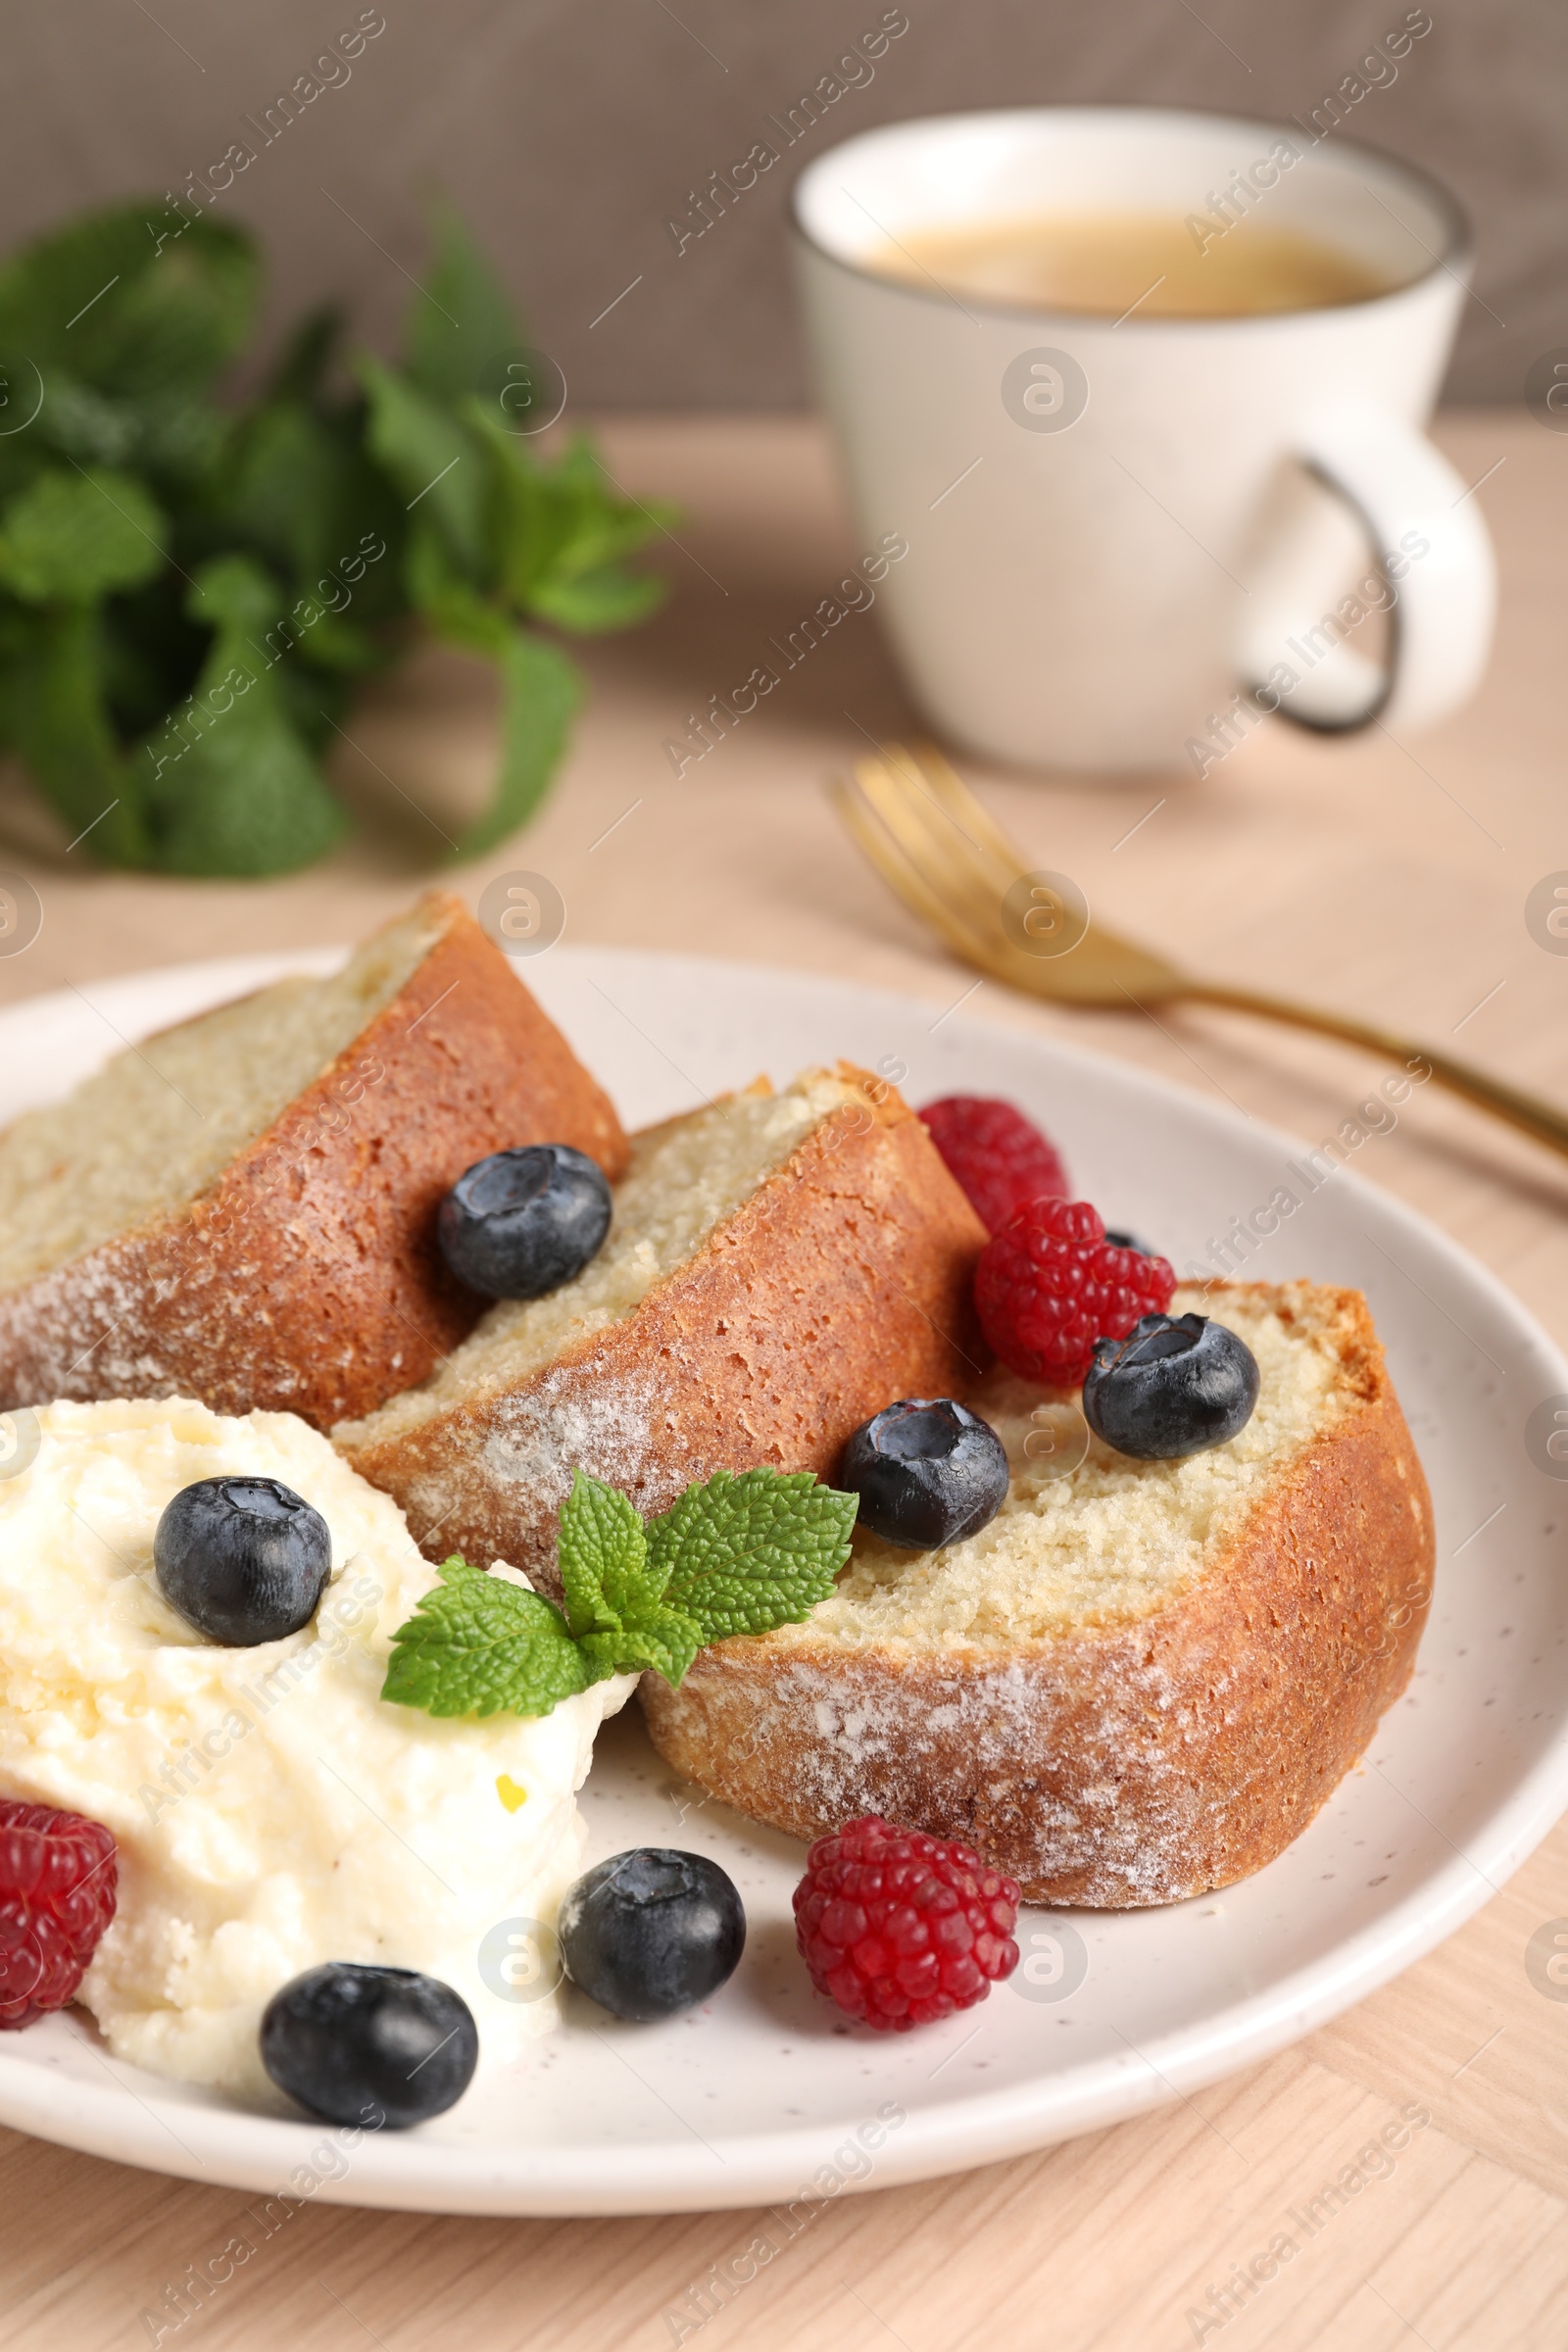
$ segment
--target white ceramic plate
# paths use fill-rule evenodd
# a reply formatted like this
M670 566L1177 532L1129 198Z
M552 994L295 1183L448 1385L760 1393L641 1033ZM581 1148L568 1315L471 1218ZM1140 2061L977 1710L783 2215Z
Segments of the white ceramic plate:
M321 2129L266 2118L113 2062L79 2011L43 2022L0 2047L0 2122L98 2155L217 2183L368 2205L477 2213L588 2214L740 2206L906 2180L982 2164L1107 2124L1193 2089L1288 2044L1408 1966L1484 1903L1568 1805L1568 1650L1561 1570L1568 1489L1533 1465L1524 1438L1531 1410L1568 1389L1568 1364L1484 1269L1398 1204L1342 1171L1255 1254L1265 1279L1302 1274L1366 1290L1435 1493L1441 1566L1412 1688L1383 1723L1369 1755L1286 1856L1227 1893L1151 1912L1022 1915L1023 1968L980 2008L944 2025L894 2038L850 2029L812 1994L794 1951L789 1903L803 1849L677 1788L631 1715L607 1731L585 1792L595 1859L638 1842L680 1843L719 1858L741 1886L751 1927L741 1970L707 2010L654 2027L620 2027L573 1996L564 2027L514 2068L483 2078L451 2114L409 2134L368 2137L345 2158ZM835 1056L907 1063L912 1101L958 1089L1009 1096L1041 1118L1063 1148L1077 1191L1184 1264L1230 1222L1268 1201L1299 1145L1132 1070L883 994L763 969L625 952L557 950L520 967L633 1125L691 1106L701 1095ZM33 1001L0 1015L0 1119L67 1089L117 1045L321 956L213 962Z

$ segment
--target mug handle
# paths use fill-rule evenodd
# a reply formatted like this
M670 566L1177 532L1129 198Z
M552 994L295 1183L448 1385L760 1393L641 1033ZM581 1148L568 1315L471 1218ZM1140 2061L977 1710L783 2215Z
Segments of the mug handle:
M1297 455L1309 472L1354 511L1378 553L1379 566L1396 592L1390 610L1390 659L1363 707L1347 712L1334 696L1312 698L1309 675L1276 705L1281 714L1316 732L1348 733L1379 720L1390 728L1426 729L1448 715L1470 697L1483 675L1491 646L1496 606L1495 563L1490 537L1463 478L1421 433L1387 412L1348 406L1321 413L1297 436Z

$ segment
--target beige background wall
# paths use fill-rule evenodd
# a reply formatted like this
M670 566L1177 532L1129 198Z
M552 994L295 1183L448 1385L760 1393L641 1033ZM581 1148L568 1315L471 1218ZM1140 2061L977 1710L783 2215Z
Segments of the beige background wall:
M216 205L258 229L271 259L273 316L329 295L349 301L363 335L390 341L421 255L420 193L442 182L485 234L530 308L533 335L564 365L574 401L590 407L789 406L805 397L779 226L789 178L831 141L884 120L940 109L1029 101L1160 102L1279 117L1307 114L1405 14L1405 0L901 0L909 28L710 233L678 254L663 221L689 211L688 192L739 157L884 14L876 0L376 0L385 28L267 146L264 113L360 15L359 0L54 0L14 3L6 12L0 145L5 245L81 205L136 191L177 189L246 139L257 157ZM1352 112L1354 133L1446 175L1476 218L1482 264L1449 389L1451 397L1516 401L1531 359L1568 340L1568 20L1557 0L1428 0L1434 28Z

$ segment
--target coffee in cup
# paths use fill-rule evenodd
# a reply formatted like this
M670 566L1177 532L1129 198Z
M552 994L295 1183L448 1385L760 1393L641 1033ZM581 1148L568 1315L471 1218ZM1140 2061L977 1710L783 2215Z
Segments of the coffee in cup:
M992 111L893 124L856 137L814 161L795 187L796 249L809 341L863 543L897 530L908 547L878 607L912 699L956 745L1013 763L1095 772L1206 769L1274 709L1318 731L1428 726L1466 700L1485 665L1495 601L1493 558L1475 499L1422 431L1443 378L1470 268L1468 229L1454 200L1422 173L1370 149L1291 126L1146 108Z

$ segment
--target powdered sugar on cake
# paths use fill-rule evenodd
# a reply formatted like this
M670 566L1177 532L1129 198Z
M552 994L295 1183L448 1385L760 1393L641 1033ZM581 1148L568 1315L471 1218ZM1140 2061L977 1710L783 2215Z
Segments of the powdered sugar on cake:
M643 1706L665 1760L742 1811L807 1838L870 1810L970 1842L1043 1901L1119 1906L1171 1902L1255 1871L1302 1830L1364 1745L1408 1674L1431 1592L1432 1522L1425 1483L1360 1294L1300 1285L1229 1287L1191 1303L1237 1327L1257 1349L1265 1380L1254 1432L1178 1463L1088 1457L1065 1478L1019 1470L1004 1513L976 1538L924 1554L862 1540L835 1593L804 1623L703 1651L678 1691L645 1681ZM1025 1398L1000 1389L987 1399L1004 1429Z

